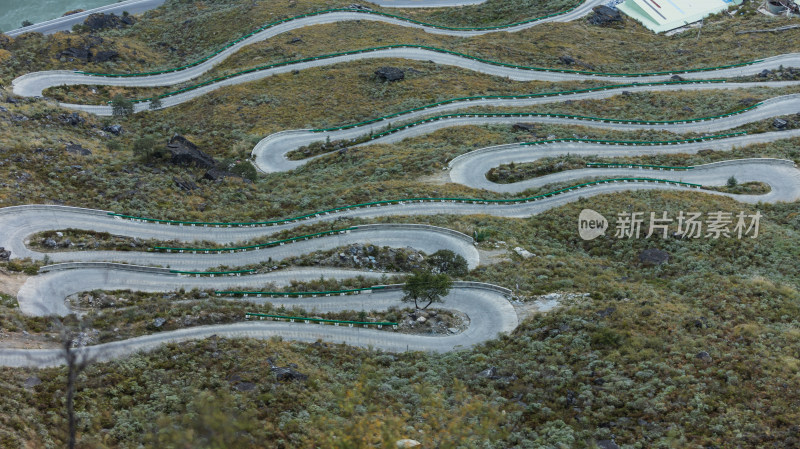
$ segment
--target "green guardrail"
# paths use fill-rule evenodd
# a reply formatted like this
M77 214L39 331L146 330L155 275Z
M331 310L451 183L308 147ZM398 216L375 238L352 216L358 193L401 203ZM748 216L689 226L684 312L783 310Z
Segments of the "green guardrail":
M497 30L522 25L568 13L578 7L576 6L565 11L521 22L492 27L464 28L438 26L391 14L373 11L363 11L348 9L330 9L291 17L267 24L231 42L209 55L194 62L176 68L157 71L121 74L110 74L106 73L75 71L76 72L88 75L110 77L130 77L155 75L183 70L200 64L214 57L233 46L258 33L268 28L294 20L336 12L352 12L384 16L426 26L442 29L468 31ZM664 75L716 70L744 66L764 61L760 60L714 67L633 74L621 74L561 69L553 69L535 68L495 62L447 50L424 46L412 46L416 48L431 49L469 58L477 61L491 63L511 67L535 70L543 70L567 73L574 73L592 75L619 76L645 76ZM384 47L373 47L359 52L396 47L399 46L386 46ZM312 57L305 60L319 59L323 57ZM353 52L345 52L336 55L351 54Z
M569 138L542 140L538 141L520 143L520 145L527 146L531 146L554 143L568 142L593 143L615 145L636 145L641 146L664 145L670 145L688 143L701 142L711 140L715 140L745 135L748 133L742 130L742 132L728 133L688 139L664 141L627 141L611 140L583 139Z
M562 118L568 119L598 121L606 123L632 124L645 125L658 125L681 124L710 120L728 117L744 113L759 106L763 103L761 102L746 108L729 113L706 117L692 119L670 120L659 121L655 120L645 120L615 119L587 116L553 113L461 113L440 115L423 119L392 128L381 133L370 135L369 140L374 140L409 128L436 121L457 118L485 118L504 117L509 118L520 117L518 118L529 117Z
M219 275L227 275L232 276L244 274L249 274L254 273L258 270L251 269L249 270L220 271L190 271L170 270L171 274L172 273L183 275L209 276L213 277Z
M152 247L150 251L163 251L170 252L174 251L181 252L185 252L189 251L194 253L199 252L209 253L232 252L237 252L270 247L277 246L287 243L292 243L301 240L305 240L312 238L337 234L357 229L355 227L346 228L326 231L305 235L254 245L234 247L214 248L196 248L160 247ZM189 274L197 274L195 273L186 273Z
M562 189L526 198L510 199L444 198L414 198L378 201L334 208L290 218L259 222L193 222L148 218L108 212L107 215L137 221L184 226L243 227L269 226L289 223L351 209L387 206L401 203L426 202L474 203L481 204L506 204L523 203L543 199L576 189L601 184L617 182L652 182L674 184L701 189L702 185L677 181L652 178L615 178L601 180L575 185Z
M481 100L511 99L512 100L538 98L604 91L623 88L643 86L678 85L694 84L725 83L725 79L707 79L705 80L679 81L636 83L617 84L590 88L561 91L528 94L506 95L486 95L478 96L458 97L437 102L364 121L335 127L318 129L312 129L311 132L328 132L354 128L365 125L440 106L460 102L465 102Z
M378 328L382 328L384 326L391 326L395 328L399 325L395 322L365 322L327 319L320 319L305 317L286 316L255 313L249 313L245 313L245 319L252 317L266 318L282 320L288 320L292 322L299 321L303 321L307 323L330 323L335 325L346 324L351 327L357 325L367 327L371 325L377 326Z
M373 286L367 288L326 291L287 292L253 291L215 291L215 296L236 296L247 297L251 296L260 297L290 297L325 296L359 294L362 292L369 292L377 290L382 290L388 288L385 286Z
M527 20L504 25L484 27L451 27L432 24L401 16L377 11L345 8L335 8L312 12L283 19L263 25L255 30L232 41L211 54L191 63L179 67L157 71L123 74L110 74L76 71L76 72L99 76L108 76L121 77L154 75L178 71L198 65L212 58L233 46L269 28L288 22L300 19L338 12L359 13L377 15L400 20L424 26L447 30L462 31L479 31L498 30L523 25L569 13L582 4L582 0L574 6L566 10Z
M690 170L696 168L693 166L664 166L660 165L638 164L614 163L587 163L586 165L591 168L617 167L644 168L650 169L679 170Z
M130 100L134 103L149 101L156 98L165 98L249 73L280 67L307 62L392 49L421 49L460 57L492 65L530 71L572 74L591 76L638 77L668 75L680 73L702 72L749 65L763 61L760 60L726 66L659 72L641 73L628 73L596 72L566 69L548 68L510 64L481 58L474 56L435 47L418 45L398 44L328 54L269 64L255 67L215 78L177 90L171 91L152 97ZM114 75L77 71L75 72L86 75L109 77L124 76L146 76L146 74ZM691 80L687 81L676 81L675 83L715 82L724 82L724 80Z

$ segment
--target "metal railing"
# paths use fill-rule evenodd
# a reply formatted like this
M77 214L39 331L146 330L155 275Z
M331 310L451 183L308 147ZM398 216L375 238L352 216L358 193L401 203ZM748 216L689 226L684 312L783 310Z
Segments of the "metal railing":
M285 320L291 322L301 321L300 322L320 324L333 324L336 326L343 324L350 326L348 327L361 326L365 327L374 326L381 328L384 326L392 326L395 330L399 324L395 322L366 322L326 319L277 315L254 313L249 313L249 312L245 314L245 319L252 317L256 317L262 319L267 318L275 320Z
M619 182L650 182L671 184L701 189L702 185L671 180L648 178L615 178L594 181L575 185L546 193L524 198L510 199L449 198L413 198L378 201L334 208L290 218L259 222L192 222L140 217L109 212L107 215L129 220L182 226L225 227L249 227L272 226L300 221L346 210L412 203L438 202L449 203L496 204L517 204L535 201L579 189L596 185ZM219 251L230 251L229 247ZM197 249L183 249L191 251Z

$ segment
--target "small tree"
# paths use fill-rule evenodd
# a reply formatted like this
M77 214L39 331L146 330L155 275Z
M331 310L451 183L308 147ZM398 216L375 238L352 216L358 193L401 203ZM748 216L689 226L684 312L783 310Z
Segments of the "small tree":
M253 164L248 161L242 161L237 163L231 168L231 172L242 177L251 181L256 181L258 177L258 172L256 168Z
M738 184L738 182L734 175L727 179L727 186L731 188L736 187Z
M157 110L162 108L163 106L162 102L160 97L157 97L149 101L149 109L152 110Z
M132 150L134 156L137 156L146 161L150 161L155 159L160 155L160 151L156 147L156 140L151 136L146 136L139 138L133 143Z
M427 261L433 272L438 273L447 274L451 276L465 276L468 272L468 263L464 257L449 250L444 249L436 252L429 257Z
M118 94L111 100L112 112L113 117L126 117L133 114L134 110L134 106L131 101Z
M425 309L435 302L441 302L443 297L447 295L452 287L452 280L445 274L438 274L428 271L416 271L407 278L403 288L405 295L402 300L404 302L409 302L413 301L417 310L420 310L419 301L427 301L427 304L421 309Z

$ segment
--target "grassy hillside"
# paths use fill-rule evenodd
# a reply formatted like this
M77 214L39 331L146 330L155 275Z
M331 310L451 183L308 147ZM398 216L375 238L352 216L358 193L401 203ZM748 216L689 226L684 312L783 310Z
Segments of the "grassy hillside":
M473 349L444 354L388 353L333 344L208 338L89 367L78 379L79 448L392 448L401 437L422 441L424 448L591 448L608 439L625 448L797 447L800 403L800 291L797 204L751 205L697 192L630 192L589 198L525 219L449 215L338 221L303 227L281 236L298 235L369 222L420 223L446 227L478 237L478 248L497 257L462 278L510 287L523 320L516 331ZM508 125L455 127L393 144L377 144L334 152L291 172L212 181L200 179L206 170L172 165L159 154L174 133L184 135L224 165L245 164L253 145L266 135L288 129L329 127L361 121L454 97L546 92L596 86L600 83L520 83L429 63L398 60L364 61L291 73L218 91L176 107L122 119L73 114L50 99L20 99L10 94L9 80L28 71L59 68L125 72L179 66L267 22L316 10L349 5L350 1L292 0L272 2L171 0L127 29L0 40L0 73L5 89L0 98L0 207L35 203L66 204L159 218L212 221L243 221L285 217L361 202L408 197L510 197L443 182L443 169L453 157L485 146L557 138L664 140L695 137L658 131L618 132L579 126L538 125L523 131ZM404 43L429 45L519 64L565 67L559 58L568 55L597 70L643 71L733 63L796 50L798 30L785 32L778 46L773 35L735 35L736 30L774 27L794 22L754 14L751 0L737 16L716 15L701 29L670 37L653 35L628 19L618 28L597 28L580 21L467 39L439 36L368 22L316 26L279 36L243 50L206 77L289 59L372 46ZM87 294L75 301L91 318L87 335L101 342L202 324L238 321L251 306L209 299L206 291L155 294L92 292L93 298L111 296L116 305L88 303ZM0 369L0 448L65 447L64 369ZM611 219L624 212L739 212L763 214L759 238L621 239L608 235L589 242L581 240L574 225L583 208L591 208ZM798 88L758 88L738 91L631 93L607 99L555 103L525 110L636 119L671 120L727 113ZM22 316L10 288L38 267L29 261L0 262L0 346L54 347L60 330L54 320ZM451 26L503 24L563 9L570 1L489 2L483 5L439 11L389 11ZM721 152L622 159L630 163L691 165L733 158L776 157L799 160L797 138ZM104 101L116 94L144 97L164 90L57 88L47 94L66 100ZM503 168L521 180L590 161L567 156ZM94 50L118 50L117 62L81 65L56 57L64 48L92 43ZM365 278L292 285L290 291L367 286ZM270 372L268 358L309 376L305 381L281 381ZM372 73L385 64L407 69L405 81L382 84ZM541 295L564 294L559 307L548 313L531 313ZM667 251L670 262L652 267L639 261L647 248ZM771 119L733 130L773 131ZM131 240L103 237L111 249L130 246ZM313 256L288 261L282 268L315 264ZM364 319L359 310L334 316L343 319ZM536 255L525 260L512 250L519 246ZM402 311L367 318L397 319ZM122 124L119 136L102 128ZM67 152L77 144L92 154ZM798 116L788 116L789 127L798 127ZM495 377L478 374L496 366ZM181 188L189 180L198 188Z

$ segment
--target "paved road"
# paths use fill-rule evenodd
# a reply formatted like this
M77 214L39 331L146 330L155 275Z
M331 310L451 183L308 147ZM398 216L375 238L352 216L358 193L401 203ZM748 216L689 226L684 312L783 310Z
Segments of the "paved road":
M757 87L760 83L730 83L712 84L684 85L635 86L600 91L524 99L493 99L461 101L426 109L348 129L326 132L313 132L309 130L288 130L269 135L256 144L252 152L256 166L264 173L291 171L314 159L290 160L285 156L300 147L328 139L333 141L353 139L383 131L392 123L399 124L439 115L467 107L528 107L571 100L601 99L627 92L660 91L694 91L714 89L739 89ZM363 144L368 145L376 143L395 143L407 138L421 135L449 127L468 125L499 124L511 124L519 122L531 122L570 125L580 125L619 130L660 129L676 132L714 132L733 128L769 117L800 112L800 104L796 95L772 98L758 108L736 116L701 122L677 124L653 125L639 125L550 117L531 117L493 118L481 117L445 119L412 127ZM784 87L798 82L781 82L765 84L770 87ZM751 143L759 138L749 138Z
M444 249L450 250L464 257L472 269L479 264L479 255L473 244L472 238L448 229L422 225L376 225L362 226L350 231L257 250L233 252L182 252L114 251L75 251L44 253L34 251L25 246L24 239L18 239L20 229L24 233L23 238L30 234L34 228L18 224L7 227L10 232L3 237L5 247L11 250L15 258L29 258L42 261L46 254L53 263L73 261L84 262L113 262L168 267L175 270L188 271L203 271L222 266L239 267L269 261L277 262L317 251L325 251L354 244L371 244L381 247L405 248L410 247L428 254ZM77 225L84 228L92 223L83 222ZM203 234L198 232L195 237Z
M114 13L118 15L126 11L132 14L138 14L157 7L163 4L166 0L128 0L123 2L115 3L76 14L38 23L27 27L5 32L10 36L15 36L27 32L39 32L45 34L50 34L60 31L71 30L74 24L83 23L88 14L97 13ZM500 31L517 31L550 22L567 22L584 16L591 12L591 8L602 3L605 0L588 0L581 5L568 13L524 24L497 30L465 31L460 35L474 35ZM370 3L380 6L394 8L450 7L479 4L486 0L375 0ZM441 34L452 34L447 30L440 29L433 27L417 27L429 32L437 32ZM359 13L360 19L369 20L377 16L364 13ZM407 26L408 22L402 21L396 21ZM298 20L297 23L305 23Z
M206 338L213 335L230 338L265 338L276 337L312 343L319 340L398 352L409 350L443 352L470 347L514 330L519 323L516 313L502 292L496 289L456 284L440 307L463 312L472 318L467 329L460 334L438 337L402 334L390 331L340 326L262 321L254 321L222 325L202 326L161 333L110 343L87 347L88 354L100 361L126 356L139 351L151 350L166 343ZM277 304L295 305L322 312L345 310L384 310L400 304L401 291L387 291L367 294L326 298L286 299L270 299ZM47 367L64 364L58 350L0 349L0 365L11 366ZM140 284L125 281L125 276L109 271L81 274L90 279L93 285L108 290L123 288L137 290ZM175 289L173 280L165 276L142 276L135 277L150 291ZM52 278L42 281L54 287L54 294L63 294L62 289L55 285L62 279Z
M143 12L157 7L163 4L166 0L129 0L117 3L114 3L82 12L34 24L30 26L5 32L6 35L14 37L27 32L37 32L45 34L52 34L61 31L71 30L74 25L79 23L83 23L90 14L99 13L112 13L120 15L125 11L131 14L139 14Z
M500 66L476 61L463 57L424 49L404 47L380 50L321 59L271 68L240 75L162 99L162 107L169 107L189 101L223 87L256 81L275 75L300 70L362 60L394 58L432 62L519 81L548 81L552 82L593 80L620 83L669 81L670 75L633 77L617 76L603 76L531 70ZM46 88L65 85L103 85L137 87L170 86L193 80L206 72L232 54L238 44L203 63L184 70L156 75L136 77L107 77L87 75L66 70L35 72L20 76L12 81L13 92L20 96L39 97ZM698 80L714 78L728 78L754 75L764 70L785 67L800 66L800 54L788 54L765 59L761 62L742 67L705 72L693 72L680 75L689 80ZM65 107L108 117L112 112L110 106L60 103ZM136 103L134 111L139 112L149 109L149 103Z

